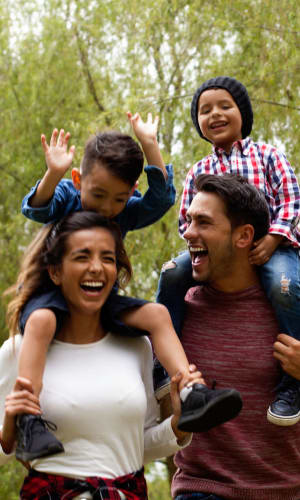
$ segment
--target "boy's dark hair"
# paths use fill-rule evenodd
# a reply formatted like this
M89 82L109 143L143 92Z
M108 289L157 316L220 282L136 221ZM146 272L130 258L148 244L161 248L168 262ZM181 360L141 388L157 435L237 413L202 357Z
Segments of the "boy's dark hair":
M105 131L97 134L89 139L85 146L84 155L81 164L81 172L82 178L90 173L96 162L101 163L113 175L132 186L134 185L142 172L144 159L142 150L138 144L131 136L123 134L117 131Z
M245 178L238 175L230 174L219 175L201 174L195 179L195 186L198 192L206 192L213 193L221 198L226 208L226 214L230 222L233 229L244 224L251 224L254 229L254 241L258 240L267 234L269 229L269 209L263 192L258 189L249 183Z
M247 90L243 84L234 78L226 76L217 76L219 77L212 78L204 82L196 91L193 97L191 105L191 114L192 120L197 131L201 138L208 140L203 135L198 122L198 104L201 94L206 91L212 89L224 89L229 92L239 109L242 119L242 137L243 139L251 133L253 122L253 114L251 102Z

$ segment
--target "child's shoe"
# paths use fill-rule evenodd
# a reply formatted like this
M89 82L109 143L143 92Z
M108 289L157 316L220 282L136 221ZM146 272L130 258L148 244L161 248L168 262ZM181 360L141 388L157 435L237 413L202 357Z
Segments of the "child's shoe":
M283 385L277 394L277 397L269 407L267 413L267 417L268 421L276 425L283 426L290 426L296 424L300 419L300 389L299 382L291 380L290 382Z
M178 426L180 430L188 432L204 432L209 430L214 427L224 423L236 417L242 408L242 401L240 393L234 389L210 389L206 386L201 384L194 384L191 389L184 402L181 403L182 411Z
M16 458L25 462L33 460L37 458L43 457L63 452L64 450L62 443L46 428L48 427L52 430L56 430L56 426L38 416L30 414L22 414L17 419L17 428L18 438L16 450Z

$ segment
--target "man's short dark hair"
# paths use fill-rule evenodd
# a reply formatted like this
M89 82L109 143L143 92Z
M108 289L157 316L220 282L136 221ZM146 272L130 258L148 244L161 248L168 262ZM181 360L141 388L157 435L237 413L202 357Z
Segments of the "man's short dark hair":
M251 224L254 229L254 241L258 240L267 234L269 229L269 209L263 192L258 189L249 183L245 178L238 175L230 174L219 175L201 174L195 179L195 186L198 192L206 192L213 193L221 198L226 208L226 214L230 222L233 229L244 224Z
M81 173L82 177L88 175L97 162L101 163L113 175L132 186L133 186L142 172L144 159L142 150L136 141L130 136L117 131L108 131L99 133L89 139L85 146L84 155L81 164Z

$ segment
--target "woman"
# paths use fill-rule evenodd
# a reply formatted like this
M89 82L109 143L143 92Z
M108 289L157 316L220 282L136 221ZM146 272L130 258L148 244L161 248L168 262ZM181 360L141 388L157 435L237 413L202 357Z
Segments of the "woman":
M40 401L34 396L30 382L25 379L17 379L17 357L22 338L18 335L4 343L0 351L0 411L3 423L1 435L2 461L14 448L16 437L16 416L23 413L41 414L40 403L45 419L57 423L56 437L63 443L65 452L35 460L30 463L30 470L21 491L21 499L113 498L146 499L147 495L142 463L173 453L189 442L189 435L178 430L177 426L180 404L176 390L180 375L174 378L172 391L175 415L160 424L156 424L157 409L152 386L152 351L147 337L129 338L105 331L101 319L101 311L116 279L125 281L130 278L131 268L117 226L94 212L77 212L51 227L45 228L32 245L26 258L16 286L17 293L9 307L10 323L15 329L21 311L29 296L54 285L60 287L68 306L69 313L65 318L48 353ZM199 372L194 372L194 379L201 382Z

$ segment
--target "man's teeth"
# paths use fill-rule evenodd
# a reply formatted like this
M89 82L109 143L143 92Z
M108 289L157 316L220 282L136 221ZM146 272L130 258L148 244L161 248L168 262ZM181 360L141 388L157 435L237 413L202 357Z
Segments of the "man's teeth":
M189 247L190 252L207 252L205 251L207 250L202 247Z

